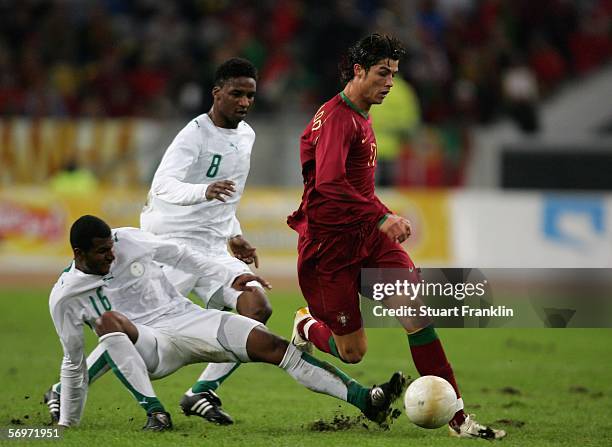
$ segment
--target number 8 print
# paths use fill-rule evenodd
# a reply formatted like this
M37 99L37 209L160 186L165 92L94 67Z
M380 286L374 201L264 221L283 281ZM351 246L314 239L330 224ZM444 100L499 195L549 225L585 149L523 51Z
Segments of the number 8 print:
M218 154L213 155L213 156L211 164L206 174L207 177L211 178L216 176L218 172L222 156Z

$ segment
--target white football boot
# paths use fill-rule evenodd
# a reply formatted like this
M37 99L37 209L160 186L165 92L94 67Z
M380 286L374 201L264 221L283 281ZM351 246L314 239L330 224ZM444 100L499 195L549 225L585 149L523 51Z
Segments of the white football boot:
M313 344L309 341L303 338L299 333L297 328L299 323L303 321L312 317L309 311L308 307L302 307L297 310L294 317L293 329L291 338L291 342L298 350L312 354L313 352Z
M506 436L506 430L496 429L480 424L474 419L475 415L467 415L465 421L456 429L449 425L449 433L451 437L466 438L478 438L490 440L501 439Z

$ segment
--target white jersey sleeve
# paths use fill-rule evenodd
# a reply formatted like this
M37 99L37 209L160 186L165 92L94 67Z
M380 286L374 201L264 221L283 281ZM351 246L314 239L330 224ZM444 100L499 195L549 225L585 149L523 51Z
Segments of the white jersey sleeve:
M205 194L209 184L195 184L187 181L190 171L196 163L200 155L202 143L202 137L198 126L192 121L179 132L165 153L152 183L151 193L168 203L178 205L191 205L201 203L207 200Z
M83 320L78 314L78 309L72 305L70 298L65 298L58 282L51 295L50 306L51 316L62 346L64 354L61 366L60 380L61 384L60 406L61 410L59 424L67 426L73 426L78 424L82 416L86 400L88 385L88 375L84 350L83 327Z
M207 257L191 249L185 245L176 243L172 241L160 238L153 234L136 228L123 228L118 230L123 234L127 234L133 240L149 248L154 252L153 259L157 262L174 267L189 273L195 274L202 278L207 278L210 283L218 283L219 287L224 286L230 287L237 276L230 270L212 258Z

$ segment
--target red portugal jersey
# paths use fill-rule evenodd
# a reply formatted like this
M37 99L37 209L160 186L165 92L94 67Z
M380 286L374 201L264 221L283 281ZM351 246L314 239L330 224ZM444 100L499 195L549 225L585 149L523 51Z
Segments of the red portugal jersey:
M341 93L322 105L301 135L300 150L304 191L299 209L288 218L288 224L300 234L323 235L350 230L364 224L376 223L389 211L375 195L374 178L377 151L375 138L369 116L357 108L342 92Z

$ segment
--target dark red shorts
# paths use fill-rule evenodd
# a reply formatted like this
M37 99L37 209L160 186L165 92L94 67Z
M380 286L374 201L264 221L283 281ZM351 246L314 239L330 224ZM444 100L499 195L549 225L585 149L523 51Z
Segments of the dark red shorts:
M298 278L302 293L308 304L310 312L316 319L323 322L337 335L347 335L363 327L359 303L360 275L362 268L415 268L414 264L403 248L397 243L393 242L375 227L366 229L338 234L329 237L317 238L300 237L298 244Z

